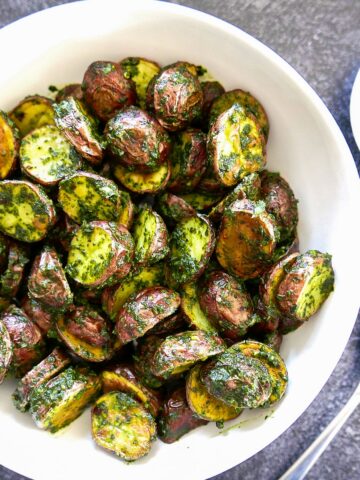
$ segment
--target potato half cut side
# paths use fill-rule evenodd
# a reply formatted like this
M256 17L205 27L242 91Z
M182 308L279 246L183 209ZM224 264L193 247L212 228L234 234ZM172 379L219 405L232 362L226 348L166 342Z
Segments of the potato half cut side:
M190 283L183 285L181 292L181 308L189 324L199 330L216 333L217 331L215 327L211 322L205 313L202 309L199 302L196 283Z
M56 218L53 202L47 196L42 189L38 186L26 181L14 180L5 180L0 183L0 230L7 235L21 241L32 243L43 239L47 234L50 228L54 225Z
M99 394L101 389L101 383L99 377L93 372L87 368L83 367L70 367L48 381L40 385L33 390L30 396L30 413L36 425L41 429L54 433L65 427L71 423L82 414L87 405L95 400Z
M17 128L13 122L6 114L6 113L0 110L0 159L1 157L0 166L0 180L4 179L10 175L16 167L18 156L19 144L19 140L20 136Z
M137 101L141 108L145 109L146 95L147 88L149 83L153 78L153 77L159 73L160 69L159 65L155 62L151 60L139 57L127 57L120 61L120 64L124 72L124 76L130 79L134 82L137 96Z
M55 125L53 103L51 99L38 95L37 95L27 97L18 104L9 114L9 116L19 130L22 137L23 137L33 130L41 127L45 125Z
M162 163L159 168L152 172L148 173L131 170L120 164L113 165L113 173L115 177L124 187L133 192L142 194L147 193L156 193L164 189L166 186L170 176L170 166L169 162Z
M224 422L235 418L239 416L242 410L230 406L220 400L209 393L202 382L200 373L202 366L200 364L194 366L189 373L186 380L186 394L188 403L192 411L199 417L207 421Z
M113 391L105 394L97 400L92 410L92 433L94 441L101 447L114 453L114 454L127 461L134 461L144 456L149 453L151 446L151 442L155 439L156 433L156 425L152 416L142 405L127 394Z
M197 191L195 192L181 194L180 197L197 211L204 211L212 207L218 203L222 199L223 195L222 193L206 193Z

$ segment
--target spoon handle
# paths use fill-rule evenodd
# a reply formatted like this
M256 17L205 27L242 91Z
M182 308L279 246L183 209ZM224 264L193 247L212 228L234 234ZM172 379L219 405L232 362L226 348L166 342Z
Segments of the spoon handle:
M360 403L360 382L356 389L344 407L331 422L300 457L298 459L278 480L302 480L325 450L352 413Z

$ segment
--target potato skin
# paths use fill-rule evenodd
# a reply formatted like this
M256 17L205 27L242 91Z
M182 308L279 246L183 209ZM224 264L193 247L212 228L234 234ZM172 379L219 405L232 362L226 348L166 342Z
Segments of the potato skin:
M168 444L173 443L181 438L185 434L198 427L209 423L205 420L201 419L192 411L188 405L186 397L186 392L184 387L180 387L169 394L164 402L162 412L158 422L158 433L160 440Z
M63 100L69 98L67 97L72 97L78 100L82 101L83 99L83 92L81 84L73 83L75 84L69 84L67 85L63 88L59 90L57 94L55 99L56 103L60 103Z
M37 326L45 336L53 326L54 320L55 315L38 302L32 299L27 295L21 300L21 307L28 316L32 321Z
M168 335L172 334L177 333L186 329L188 325L185 320L184 316L182 312L178 312L160 322L153 327L148 333L152 335Z
M137 347L133 359L135 372L143 384L148 387L156 389L160 388L164 384L164 380L154 375L151 370L151 365L155 352L163 341L164 337L162 336L152 335L150 331L149 334L139 339L137 343Z
M156 207L168 223L173 224L182 221L183 219L191 217L196 215L196 210L183 199L169 192L165 192L158 197Z
M212 104L217 98L225 92L224 87L217 81L205 81L201 82L201 86L203 93L203 98L202 119L205 126L208 122L208 118Z
M253 315L254 311L251 298L244 287L238 280L226 273L219 271L214 271L208 275L202 286L199 298L200 305L206 314L225 337L236 340L245 335L249 327L254 323L254 319Z
M176 311L180 304L180 296L174 291L161 287L150 287L142 290L130 298L123 306L116 316L116 334L123 345L137 338L143 336L149 330L159 322L171 315Z
M146 112L135 106L131 106L118 113L112 118L108 122L105 129L105 136L108 142L108 145L117 160L126 166L145 172L154 172L161 164L165 162L169 154L171 147L170 137L163 127L153 118Z
M86 104L89 106L100 120L105 121L109 120L117 111L134 104L136 100L136 93L134 83L129 79L124 76L124 72L119 63L107 61L95 61L87 69L83 78L82 87Z
M0 150L2 155L0 167L0 179L2 180L10 176L17 166L19 149L20 143L19 144L20 133L12 120L8 116L6 113L0 110Z
M7 268L0 278L0 295L8 298L12 298L16 296L23 280L25 268L29 261L29 250L23 245L14 241L10 241L9 244L8 251Z
M13 356L13 346L9 331L8 330L0 318L0 384L1 384L6 375L9 368L11 364Z

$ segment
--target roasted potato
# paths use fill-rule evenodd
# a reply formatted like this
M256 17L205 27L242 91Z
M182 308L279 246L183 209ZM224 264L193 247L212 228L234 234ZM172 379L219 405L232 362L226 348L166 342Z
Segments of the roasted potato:
M20 380L14 393L13 394L13 402L17 409L24 412L29 408L29 402L32 391L37 387L45 382L46 382L62 371L66 367L70 364L70 359L61 348L56 347L50 354L34 367Z
M17 105L9 114L10 119L14 122L22 137L26 135L34 129L47 125L55 125L53 103L51 99L38 95L33 96L28 96Z
M13 241L9 242L7 263L7 267L3 274L0 277L0 297L12 298L16 296L23 280L25 268L29 261L30 261L28 249L23 245L16 242Z
M202 81L201 84L203 95L202 119L204 126L208 125L208 119L211 107L214 101L221 95L225 93L224 87L217 81Z
M10 368L13 356L13 345L11 337L9 331L6 326L4 322L0 318L0 385L7 374L9 368Z
M55 319L59 313L54 313L54 310L51 308L46 309L45 307L38 302L32 299L27 295L21 300L21 307L22 309L34 324L36 324L44 335L47 335L54 325Z
M58 128L52 125L45 125L30 132L22 139L20 147L20 164L22 172L32 180L44 186L54 186L63 178L73 173L81 167L81 159L75 149L65 138L61 133Z
M198 417L198 415L191 410L187 402L185 387L179 387L170 393L165 400L163 404L162 412L158 421L159 437L164 443L172 443L180 439L183 435L196 428L207 424L207 421Z
M159 212L170 225L173 225L187 218L191 217L196 216L196 210L183 199L182 198L171 193L166 192L157 197L156 207Z
M177 333L186 329L188 326L184 316L182 312L178 312L157 324L147 333L153 335L168 335Z
M180 296L174 291L159 286L146 288L130 297L124 304L117 314L116 319L116 333L121 343L125 344L142 336L149 330L159 322L170 316L176 311L180 304Z
M144 58L138 57L127 57L120 62L125 77L130 79L134 82L135 86L137 99L137 103L139 103L140 107L144 109L146 105L146 93L148 86L149 82L159 73L160 69L159 65L155 62Z
M185 194L181 194L181 198L195 209L201 212L206 210L212 207L218 203L222 199L223 195L222 193L214 193L194 192Z
M212 170L219 182L226 187L230 187L236 185L242 178L251 173L261 170L266 164L265 148L263 142L263 137L256 119L250 114L240 105L236 103L233 106L221 113L211 126L208 136L207 145L208 157Z
M274 350L278 353L280 352L280 348L282 343L283 337L282 332L281 334L279 330L274 330L274 331L264 334L260 339L260 341Z
M84 75L82 83L82 88L84 95L84 99L86 103L100 120L106 122L119 111L135 103L136 97L135 85L131 80L125 76L122 66L118 63L107 61L95 61L87 69Z
M99 165L103 159L105 144L100 134L99 127L96 119L89 114L82 103L73 97L69 97L54 105L55 115L55 123L65 137L74 147L76 151L92 165Z
M49 232L48 239L61 251L68 252L70 248L70 244L73 237L76 232L79 228L79 224L75 222L67 215L63 211L59 211L58 219L53 229Z
M0 230L7 235L18 240L30 243L42 240L47 234L51 227L55 224L56 216L53 203L40 187L30 182L18 180L5 180L0 183Z
M269 267L276 242L276 233L274 223L270 216L265 212L263 204L249 201L250 200L236 200L225 210L218 236L216 248L216 253L219 264L230 273L242 279L248 279L255 278L262 274Z
M81 84L75 83L73 84L69 84L64 87L58 91L55 99L56 103L59 103L64 100L70 97L72 97L78 100L82 101L83 99L83 92Z
M130 168L145 172L154 172L166 161L171 147L170 137L164 128L153 118L146 112L137 107L133 106L123 110L110 119L107 124L105 130L105 135L108 145L116 160L122 164Z
M141 338L137 342L137 346L133 358L135 371L142 384L153 389L158 389L166 382L162 379L154 375L151 370L151 366L154 355L160 345L163 342L164 338L153 334L149 334Z
M206 169L207 160L206 151L206 135L198 129L190 128L179 133L175 136L170 156L171 166L171 175L168 187L172 192L176 193L183 192L181 193L191 192L198 184Z
M133 171L118 163L112 166L115 178L126 188L132 192L142 194L148 193L153 194L157 193L165 188L169 180L171 171L169 162L167 161L161 165L158 169L150 173L146 173L138 171Z
M303 325L305 321L303 320L299 320L293 317L288 317L282 316L279 321L278 330L282 335L284 335L290 333L294 331Z
M30 413L37 426L42 429L54 433L65 427L81 415L87 405L93 402L99 394L101 387L101 383L99 377L93 372L87 368L71 366L56 376L34 388L30 396Z
M244 285L234 277L226 273L219 271L215 271L210 273L202 284L201 293L199 297L200 306L207 316L214 324L219 331L226 337L235 340L240 339L255 322L254 310L251 298Z
M0 180L7 178L14 170L17 164L19 147L19 141L20 135L18 130L13 121L8 117L6 113L0 110Z
M226 348L223 340L215 334L199 330L181 332L175 335L169 336L160 344L154 355L151 368L154 375L165 379L183 372L187 370L196 363L203 361L210 357L223 352Z
M278 287L276 297L280 309L285 315L300 321L306 320L315 314L334 289L334 272L331 261L331 255L314 250L310 250L305 253L298 256L288 271Z
M216 329L201 307L198 298L197 287L195 283L190 282L182 285L181 296L181 308L184 314L187 321L190 325L196 329L205 331L210 332L217 333Z
M199 277L204 270L213 252L215 245L215 233L209 220L204 215L197 215L197 216L186 219L177 224L171 235L170 242L170 253L166 265L165 275L170 285L179 286L194 280Z
M99 446L114 453L121 458L127 461L133 461L138 459L149 453L151 446L151 442L155 439L156 433L156 425L152 416L141 404L125 393L113 391L105 394L98 399L92 409L92 432L93 438Z
M66 271L71 278L82 285L88 288L93 287L101 287L113 285L123 278L130 272L134 249L133 240L127 229L122 225L117 225L112 222L98 221L94 221L89 223L84 223L75 234L71 242L66 269Z

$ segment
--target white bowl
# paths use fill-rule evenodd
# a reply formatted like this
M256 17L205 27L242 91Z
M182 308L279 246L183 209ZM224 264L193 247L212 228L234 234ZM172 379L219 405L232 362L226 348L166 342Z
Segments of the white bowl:
M61 434L53 436L36 428L29 416L17 412L11 403L10 396L15 384L9 382L0 387L0 463L18 472L39 480L73 480L78 479L97 480L106 476L107 480L148 478L160 480L198 480L208 478L245 460L275 439L295 421L320 391L339 359L353 327L358 309L359 241L359 203L358 176L349 150L337 125L320 99L303 79L284 61L271 50L238 29L212 17L186 8L159 2L123 2L102 0L65 5L41 12L17 22L0 31L1 52L0 107L7 110L28 93L46 93L48 85L81 80L86 66L96 59L118 60L128 55L149 57L164 64L181 59L204 65L229 89L237 87L250 90L261 100L269 115L271 130L268 148L268 168L280 171L292 186L299 200L300 219L299 232L302 251L313 248L332 253L336 276L336 289L319 313L303 327L285 338L282 351L288 367L290 381L286 397L270 411L258 410L240 417L241 427L230 430L226 435L219 434L215 425L199 428L171 446L156 442L149 456L129 466L97 448L91 439L88 411Z

